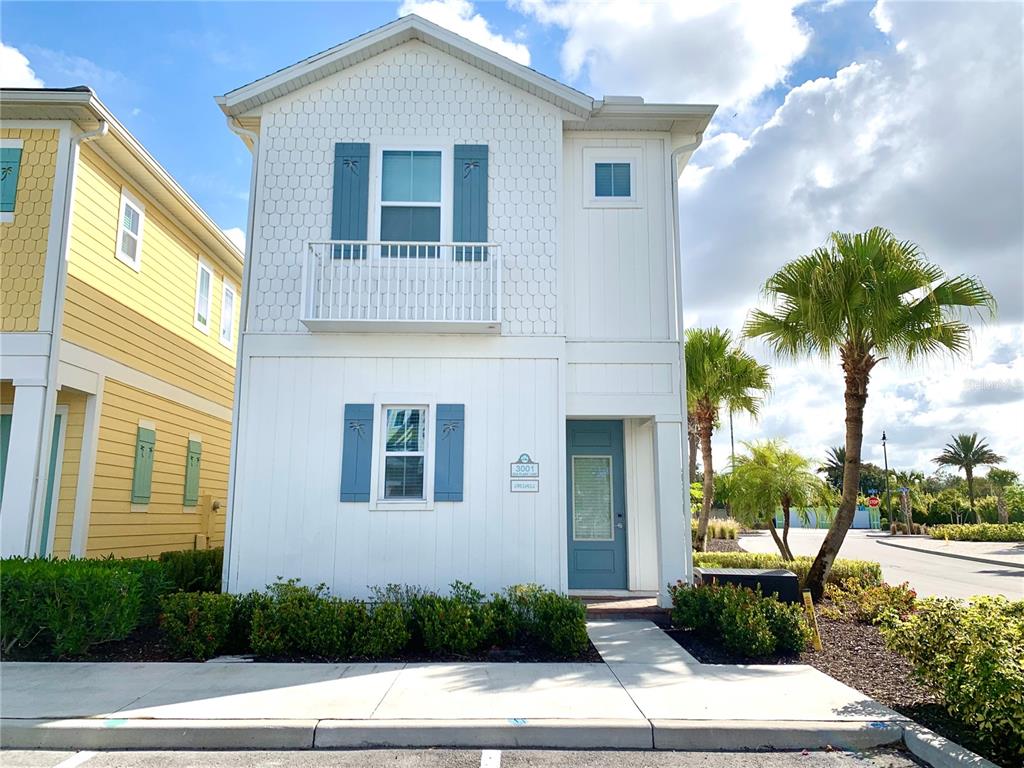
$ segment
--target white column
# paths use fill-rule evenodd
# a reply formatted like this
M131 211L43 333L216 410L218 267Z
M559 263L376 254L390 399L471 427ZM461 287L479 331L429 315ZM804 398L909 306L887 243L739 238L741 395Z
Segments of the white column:
M47 388L41 383L21 384L15 383L15 395L12 417L9 450L4 477L3 500L0 509L0 553L4 556L29 556L35 552L31 539L38 464L43 436L42 424L46 401Z
M658 558L659 601L660 607L672 607L668 587L679 580L690 581L692 569L689 510L684 508L684 495L682 485L683 458L682 423L678 420L656 420L654 428L655 468L655 498Z
M87 556L87 542L98 445L100 420L105 379L99 375L95 394L90 394L86 400L78 477L77 482L70 552L71 556L81 558Z

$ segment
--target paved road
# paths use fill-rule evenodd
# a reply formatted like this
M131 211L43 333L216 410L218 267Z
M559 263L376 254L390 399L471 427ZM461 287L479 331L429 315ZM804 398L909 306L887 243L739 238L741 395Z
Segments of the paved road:
M922 765L904 752L894 749L878 749L863 753L708 753L686 752L609 752L461 750L380 750L280 752L43 752L11 751L3 753L0 762L5 768L180 768L252 768L256 766L279 768L425 768L620 768L797 768L918 768Z
M922 596L940 596L962 598L983 594L1001 594L1014 599L1024 599L1024 569L969 561L929 553L917 552L885 545L865 531L850 530L839 553L842 558L874 560L881 564L885 581L896 584L906 581ZM790 532L789 543L795 555L816 555L826 531L797 529ZM778 553L778 549L767 532L757 532L740 537L740 545L745 551Z

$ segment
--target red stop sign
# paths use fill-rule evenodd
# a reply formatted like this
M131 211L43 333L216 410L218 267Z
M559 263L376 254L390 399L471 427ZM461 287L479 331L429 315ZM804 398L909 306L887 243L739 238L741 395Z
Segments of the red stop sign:
M873 508L877 508L880 504L880 499L876 496L871 496L868 500L868 505Z

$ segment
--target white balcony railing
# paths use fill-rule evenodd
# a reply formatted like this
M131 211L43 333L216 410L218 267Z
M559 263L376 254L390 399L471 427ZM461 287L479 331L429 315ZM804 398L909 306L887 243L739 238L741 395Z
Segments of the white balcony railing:
M464 333L499 333L501 320L502 272L500 247L490 243L427 243L347 241L309 242L303 267L302 320L310 330L336 331L355 330L391 330Z

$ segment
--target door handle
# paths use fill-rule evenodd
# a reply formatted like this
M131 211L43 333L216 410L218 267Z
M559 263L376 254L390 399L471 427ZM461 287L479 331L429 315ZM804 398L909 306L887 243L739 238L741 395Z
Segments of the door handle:
M618 522L615 526L619 529L623 529L624 528L624 524L622 522Z

